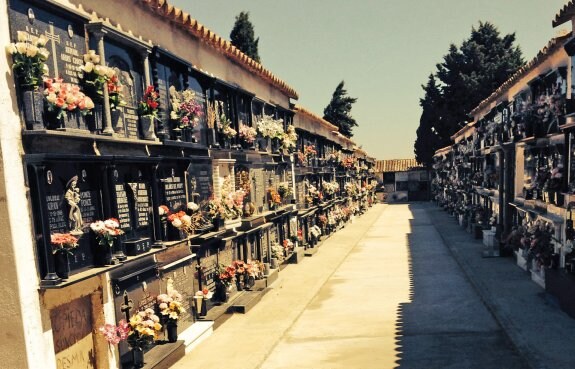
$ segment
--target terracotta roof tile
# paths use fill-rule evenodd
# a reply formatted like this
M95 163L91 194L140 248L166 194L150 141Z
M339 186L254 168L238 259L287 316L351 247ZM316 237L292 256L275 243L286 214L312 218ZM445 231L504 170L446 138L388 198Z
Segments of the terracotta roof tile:
M575 1L571 0L566 4L563 7L556 15L554 20L552 22L552 27L556 27L569 21L575 16Z
M534 69L543 62L548 55L562 47L567 40L571 37L572 32L568 33L568 34L554 38L541 50L538 53L533 59L520 68L506 81L500 86L488 97L469 113L470 115L474 115L480 110L487 106L491 103L496 100L497 97L501 95L503 91L510 87L520 79Z
M415 159L394 159L390 160L376 160L375 171L379 173L384 172L402 172L417 169L423 169L423 166L419 165Z
M291 98L298 99L298 94L294 89L282 80L278 78L260 64L249 57L234 46L195 20L187 13L178 8L171 5L165 0L139 0L141 4L145 5L145 8L169 21L182 27L182 28L228 57L235 60L247 70L259 76Z

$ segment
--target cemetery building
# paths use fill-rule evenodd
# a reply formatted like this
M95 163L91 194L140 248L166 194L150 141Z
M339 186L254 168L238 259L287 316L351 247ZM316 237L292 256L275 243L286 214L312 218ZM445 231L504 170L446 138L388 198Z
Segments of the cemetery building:
M571 296L575 281L574 268L572 211L574 202L573 191L574 168L573 155L573 60L575 40L571 30L555 37L530 61L468 114L471 121L452 137L453 145L439 150L434 154L433 199L451 214L476 238L484 239L483 257L514 256L519 267L527 271L532 281L557 298L562 308L571 316L575 316L575 305ZM575 5L570 1L556 16L553 22L554 27L574 23Z
M162 0L114 1L67 1L11 0L2 2L2 42L9 53L0 66L6 77L0 81L5 97L0 103L4 112L0 126L2 234L2 284L7 296L0 305L9 317L0 356L3 367L32 368L41 363L47 368L138 368L145 356L146 365L173 363L214 330L229 314L249 312L277 277L283 263L301 262L321 241L374 204L374 159L337 131L337 127L293 103L299 98L296 90L186 13ZM110 343L122 329L129 339Z
M384 197L387 202L420 201L427 201L429 198L429 175L428 170L418 164L415 159L394 159L390 160L377 160L375 168L378 183L383 187Z

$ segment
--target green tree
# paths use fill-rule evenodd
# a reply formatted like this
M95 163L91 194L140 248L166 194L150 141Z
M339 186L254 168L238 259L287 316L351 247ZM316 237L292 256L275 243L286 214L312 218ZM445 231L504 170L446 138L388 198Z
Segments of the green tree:
M249 12L242 12L235 18L235 23L230 35L231 43L247 55L259 63L260 61L258 50L259 36L256 40L253 26L249 19Z
M338 127L340 132L341 133L348 138L353 136L352 129L358 125L355 119L351 115L352 106L358 99L347 96L347 92L344 88L344 81L341 81L336 88L333 94L330 102L324 110L324 119Z
M434 153L436 149L445 146L435 129L436 126L441 126L442 120L441 113L443 109L441 92L438 86L434 75L431 74L426 85L421 85L425 92L424 98L420 99L419 103L422 108L423 112L420 119L420 124L417 130L417 138L414 147L415 159L420 163L430 167L432 163Z
M450 136L457 132L469 118L467 114L510 77L519 68L524 64L520 48L514 45L515 41L515 34L509 34L502 37L496 27L488 22L480 22L477 28L473 27L469 38L463 41L460 47L452 44L442 62L436 65L437 70L434 77L437 82L435 88L427 85L423 88L426 94L425 104L420 103L423 109L420 121L420 130L414 146L417 155L422 155L422 149L427 145L431 146L433 152L439 148L450 144ZM420 163L431 163L426 153L421 159ZM437 134L427 142L430 136L424 133L430 131ZM436 91L429 91L428 88L439 90L439 97ZM428 92L434 97L426 100Z

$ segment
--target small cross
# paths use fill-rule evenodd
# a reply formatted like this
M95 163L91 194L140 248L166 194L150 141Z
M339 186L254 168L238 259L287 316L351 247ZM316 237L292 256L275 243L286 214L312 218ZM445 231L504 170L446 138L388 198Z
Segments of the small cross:
M124 298L124 302L121 306L121 311L125 313L126 317L126 319L128 322L130 318L130 314L129 312L133 307L133 300L129 299L129 297L127 291L124 291L123 298Z
M52 53L54 68L54 77L57 78L59 77L57 61L56 44L61 42L60 37L60 35L55 34L54 30L54 26L53 22L49 22L49 31L45 31L45 36L51 41Z

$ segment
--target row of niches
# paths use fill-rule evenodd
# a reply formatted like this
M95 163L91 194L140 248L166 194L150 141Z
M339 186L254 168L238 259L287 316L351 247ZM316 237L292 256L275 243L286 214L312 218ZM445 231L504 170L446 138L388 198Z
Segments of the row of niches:
M52 272L60 254L69 254L68 264L71 274L77 274L94 267L113 264L114 254L135 256L148 252L153 247L162 247L167 243L187 240L205 233L220 230L230 224L240 225L243 219L277 209L292 203L291 178L285 166L273 166L267 169L221 164L216 173L210 161L194 161L162 162L158 159L116 162L110 158L102 158L97 161L42 160L28 162L27 167L33 201L34 220L39 259L39 265L43 279ZM279 194L277 200L271 197L272 190Z
M538 138L551 134L558 133L561 125L565 124L565 116L574 112L574 106L571 100L566 99L567 84L566 79L566 68L562 67L551 71L534 79L529 83L529 87L514 96L513 101L506 103L502 103L477 122L477 132L474 138L474 148L477 150L510 142L516 142L522 139L533 137Z
M28 131L63 130L78 134L94 134L134 140L190 142L208 146L256 148L255 138L271 138L270 129L281 127L281 132L272 132L284 146L292 148L295 140L293 126L290 132L291 111L272 104L268 104L247 92L194 68L190 62L182 60L169 52L116 30L104 23L89 22L61 11L51 12L45 9L51 5L32 5L24 1L16 0L11 5L10 12L12 44L7 45L18 90L23 118Z

